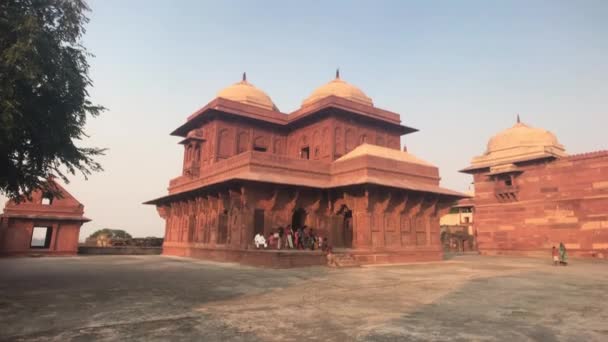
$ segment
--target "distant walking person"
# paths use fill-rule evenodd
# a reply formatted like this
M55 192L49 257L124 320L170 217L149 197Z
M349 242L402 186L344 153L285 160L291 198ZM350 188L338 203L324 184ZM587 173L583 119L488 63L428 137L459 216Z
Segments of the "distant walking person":
M281 249L284 244L285 239L284 238L284 228L280 226L277 231L278 237L278 249Z
M560 265L559 264L560 262L558 249L554 246L553 245L552 252L552 257L554 266Z
M289 249L293 249L294 248L293 239L293 230L290 225L287 225L286 230L287 244Z
M561 243L560 241L559 250L559 258L560 264L566 266L568 263L567 259L568 259L566 248L562 241Z

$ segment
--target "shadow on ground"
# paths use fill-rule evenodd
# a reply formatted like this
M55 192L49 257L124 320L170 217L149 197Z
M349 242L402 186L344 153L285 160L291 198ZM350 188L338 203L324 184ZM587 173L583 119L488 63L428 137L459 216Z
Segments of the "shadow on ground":
M358 340L363 341L504 341L608 340L608 331L604 324L608 319L608 264L587 262L565 267L553 267L543 260L471 256L455 257L447 261L437 263L335 270L319 267L284 270L274 270L156 256L121 257L98 256L72 258L0 259L0 340L13 341L167 341L294 341L311 340L334 341Z
M395 320L379 326L371 332L357 337L361 341L431 341L435 340L470 341L606 341L608 337L608 310L597 304L608 300L608 283L596 281L591 277L587 279L568 279L568 275L539 272L535 270L514 275L474 279L463 286L432 303L424 306ZM581 281L589 284L581 286Z
M18 258L0 259L0 340L12 341L21 340L55 340L60 341L136 339L149 340L165 340L169 336L178 340L199 340L204 335L210 340L238 340L238 333L205 315L195 312L194 308L211 301L226 300L244 295L252 295L290 286L294 282L306 281L324 272L323 268L309 275L289 270L281 272L281 276L276 276L277 270L259 269L232 265L156 256L123 257L107 256L68 258Z

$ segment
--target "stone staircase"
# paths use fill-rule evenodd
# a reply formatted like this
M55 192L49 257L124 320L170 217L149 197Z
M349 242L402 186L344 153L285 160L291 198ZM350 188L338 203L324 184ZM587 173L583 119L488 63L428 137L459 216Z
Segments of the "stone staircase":
M343 253L345 254L339 253L335 254L334 255L334 267L342 268L353 267L359 267L360 263L352 256L354 255Z

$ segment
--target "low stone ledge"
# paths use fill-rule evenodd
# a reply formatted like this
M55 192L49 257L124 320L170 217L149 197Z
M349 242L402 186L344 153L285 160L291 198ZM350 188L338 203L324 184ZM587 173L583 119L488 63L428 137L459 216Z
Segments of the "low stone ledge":
M126 246L99 247L96 246L78 246L78 254L81 255L160 255L162 252L162 247L148 247Z

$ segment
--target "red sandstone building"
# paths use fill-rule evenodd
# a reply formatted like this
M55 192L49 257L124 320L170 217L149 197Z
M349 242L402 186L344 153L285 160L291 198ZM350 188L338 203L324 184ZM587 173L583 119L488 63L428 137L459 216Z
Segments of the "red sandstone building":
M490 139L485 153L481 156L473 158L471 165L462 171L473 175L475 187L475 215L474 226L477 232L478 249L485 254L503 254L507 253L548 256L551 248L563 242L571 254L580 256L603 257L608 256L608 151L603 151L574 155L567 155L564 148L552 133L520 123L518 118L517 124Z
M90 220L83 216L85 207L63 188L55 183L62 196L55 197L45 194L41 191L34 191L31 200L19 203L8 201L4 209L4 213L0 217L0 255L75 255L78 251L79 232L82 224Z
M314 91L297 110L289 114L280 112L267 94L247 82L244 76L242 81L220 91L216 98L190 116L172 135L183 137L184 155L182 175L170 181L168 195L145 203L155 205L161 217L166 220L164 254L279 266L293 266L325 262L321 253L303 252L284 253L253 250L253 239L256 233L267 235L279 226L291 224L295 227L307 225L326 238L331 246L352 254L362 263L436 260L442 257L439 235L439 218L461 194L440 187L438 168L400 149L400 136L417 130L401 124L399 115L379 108L359 89L340 79L338 73L335 79Z

